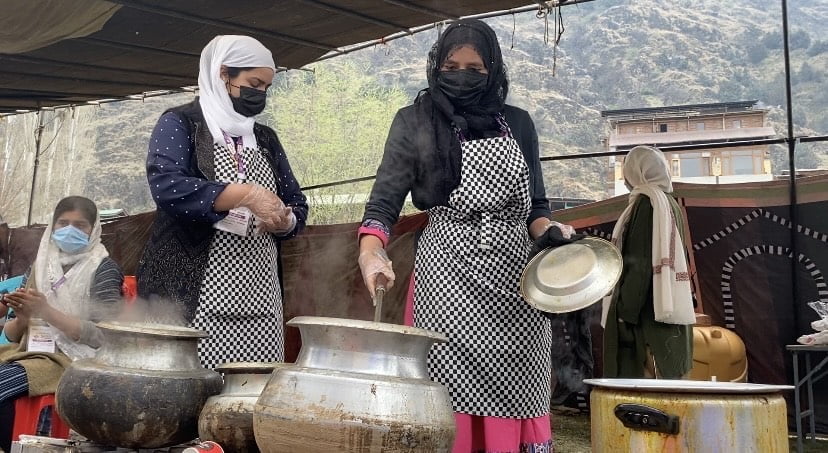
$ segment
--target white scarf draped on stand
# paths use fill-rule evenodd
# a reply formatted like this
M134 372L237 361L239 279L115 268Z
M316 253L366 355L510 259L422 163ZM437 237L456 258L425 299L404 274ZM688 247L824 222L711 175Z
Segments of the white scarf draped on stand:
M624 176L628 185L632 187L628 205L619 218L613 230L612 240L619 250L623 250L623 236L639 195L649 197L653 209L652 254L653 278L653 302L656 321L669 324L690 325L695 324L695 312L693 306L687 261L683 242L667 194L673 191L667 160L659 149L645 146L637 146L627 154L624 164ZM606 325L606 319L613 294L603 299L602 327Z
M66 314L84 320L90 319L90 291L97 269L104 258L108 257L108 252L101 242L101 223L99 217L95 222L87 247L75 254L69 254L60 250L51 238L53 230L51 225L47 226L42 237L32 271L35 278L35 283L38 291L46 295L48 304ZM51 332L59 349L73 360L95 356L95 348L74 341L57 328L50 326ZM55 291L51 287L65 276L65 280ZM63 266L73 265L64 275Z
M226 82L220 76L221 66L248 68L267 67L276 70L272 53L257 40L248 36L232 35L219 35L209 42L201 52L198 82L199 92L199 102L208 128L216 144L225 145L224 132L233 137L242 137L246 146L255 147L256 140L252 130L256 120L252 117L247 117L236 112L230 99Z

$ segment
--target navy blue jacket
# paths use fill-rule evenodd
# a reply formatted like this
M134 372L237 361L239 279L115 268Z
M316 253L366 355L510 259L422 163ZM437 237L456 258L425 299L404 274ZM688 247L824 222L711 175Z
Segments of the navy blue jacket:
M192 102L169 110L161 116L150 139L147 163L147 174L153 199L158 207L155 219L137 271L138 295L146 299L162 298L181 305L185 320L192 321L198 305L199 291L206 267L209 250L215 230L212 224L226 216L226 212L217 212L212 208L215 200L227 184L215 179L213 138L204 121L198 99ZM277 194L285 204L292 207L297 219L296 227L286 234L277 237L280 241L294 236L304 228L308 213L307 201L294 177L283 148L275 132L269 127L256 123L253 129L258 145L266 151L265 155L277 180Z

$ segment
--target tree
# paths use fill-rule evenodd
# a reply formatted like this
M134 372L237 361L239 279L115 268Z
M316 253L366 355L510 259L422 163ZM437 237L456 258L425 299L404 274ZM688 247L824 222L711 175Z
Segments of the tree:
M27 148L33 148L34 136L37 126L37 118L35 114L27 114L23 115L15 115L0 119L0 145L0 167L2 171L0 178L0 217L11 225L19 225L26 222L26 213L29 197L29 190L26 181L30 184L33 164L33 153L26 153Z
M793 32L790 36L790 44L793 49L807 49L811 44L811 39L809 34L805 31L800 29Z
M796 169L813 169L821 167L821 161L818 155L809 147L798 147L796 150L795 159Z
M409 100L401 88L381 86L367 68L352 62L330 61L315 65L311 71L291 71L276 81L264 119L274 126L282 141L290 160L292 168L303 187L374 175L381 158L386 137L395 112ZM306 191L312 206L310 223L319 224L358 221L371 186L369 181Z
M811 57L824 53L828 52L828 41L818 41L813 43L807 52L807 55Z

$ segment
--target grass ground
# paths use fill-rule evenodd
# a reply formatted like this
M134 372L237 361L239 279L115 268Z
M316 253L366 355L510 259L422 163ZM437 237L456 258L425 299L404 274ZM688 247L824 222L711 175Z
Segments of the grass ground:
M555 413L552 415L555 440L555 453L591 453L590 438L590 420L589 415L580 414L570 415ZM804 440L803 453L823 453L828 452L828 439L821 440L817 439L816 441ZM790 440L790 452L796 453L796 439L792 437ZM645 452L648 453L663 453L661 452Z
M552 418L553 430L555 438L555 453L591 453L590 440L590 419L588 414L584 414L568 415L553 413Z

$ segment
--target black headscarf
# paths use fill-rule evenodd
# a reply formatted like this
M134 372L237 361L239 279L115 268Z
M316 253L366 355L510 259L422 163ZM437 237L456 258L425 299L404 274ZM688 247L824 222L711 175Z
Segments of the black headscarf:
M495 136L500 132L500 127L494 116L502 112L508 91L508 82L500 48L495 32L484 22L474 19L464 19L453 23L447 27L429 53L428 59L427 76L429 87L428 91L431 96L434 105L450 122L467 136L485 138ZM465 46L473 48L481 57L488 72L488 76L486 86L478 104L461 109L439 88L438 77L441 66L454 51Z
M423 91L415 102L421 102L430 116L429 120L433 128L433 148L436 154L434 171L443 172L442 187L435 188L441 194L442 202L447 202L449 194L460 184L461 151L459 140L454 129L459 129L464 136L471 139L496 137L501 133L501 127L496 118L503 110L508 91L508 82L500 48L495 32L484 22L474 19L464 19L452 23L446 28L428 54L427 77L429 88ZM439 86L438 74L443 63L451 53L464 46L472 47L481 57L488 72L486 88L477 105L460 110L452 102Z

